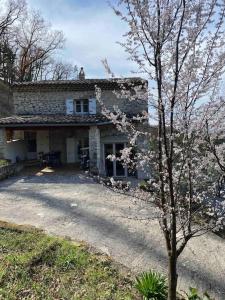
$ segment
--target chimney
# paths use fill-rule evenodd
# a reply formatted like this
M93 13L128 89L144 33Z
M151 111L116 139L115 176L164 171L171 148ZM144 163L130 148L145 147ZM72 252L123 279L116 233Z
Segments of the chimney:
M85 80L85 75L83 67L81 67L79 74L79 80Z

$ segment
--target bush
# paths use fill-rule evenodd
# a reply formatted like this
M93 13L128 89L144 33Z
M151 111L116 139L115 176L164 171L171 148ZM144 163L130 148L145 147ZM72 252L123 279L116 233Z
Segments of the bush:
M190 300L213 300L208 294L206 291L203 295L203 297L200 296L197 289L195 288L190 287L189 289L189 293L187 295L187 299Z
M167 289L166 278L162 275L156 272L151 271L149 272L144 272L137 277L136 280L135 286L139 292L143 295L143 299L148 300L152 299L153 300L165 300L167 297Z
M139 183L139 188L144 191L147 192L153 192L153 186L146 180L144 180Z
M10 162L4 159L0 159L0 167L3 166L10 164L8 163Z

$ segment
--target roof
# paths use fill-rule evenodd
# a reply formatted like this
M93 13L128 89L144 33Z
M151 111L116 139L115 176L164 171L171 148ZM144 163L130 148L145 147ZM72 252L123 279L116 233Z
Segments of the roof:
M19 127L40 126L87 126L95 124L98 125L110 124L111 123L107 118L102 115L16 115L12 116L3 118L0 118L0 127Z
M132 77L128 78L118 78L100 79L68 80L53 80L37 81L21 82L17 82L12 85L13 90L21 90L40 89L38 88L47 89L58 89L83 90L94 90L96 86L107 90L119 88L123 85L128 85L128 83L135 86L138 85L142 85L147 84L147 80L145 80L139 77Z

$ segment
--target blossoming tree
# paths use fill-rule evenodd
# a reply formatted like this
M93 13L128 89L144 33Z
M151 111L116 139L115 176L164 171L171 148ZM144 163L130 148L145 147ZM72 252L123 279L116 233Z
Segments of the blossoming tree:
M143 92L143 86L137 87L131 86L127 89L121 83L121 90L118 96L129 99L131 105L136 101L148 101L149 113L143 111L141 115L128 116L117 108L110 112L102 103L104 113L117 127L120 131L126 133L129 137L129 143L122 153L120 160L130 167L142 166L149 177L148 185L149 187L148 200L155 204L159 212L159 221L166 243L168 258L168 300L176 300L177 278L177 260L190 239L222 226L224 219L224 211L223 200L218 192L218 184L224 176L224 160L225 150L223 142L224 138L225 103L219 92L221 79L224 73L225 61L225 34L224 30L225 0L120 0L118 6L113 7L116 14L127 24L128 30L125 36L125 41L121 44L125 49L131 60L137 63L138 70L149 82L147 93ZM97 89L98 98L101 102L101 91ZM106 69L111 72L105 60Z

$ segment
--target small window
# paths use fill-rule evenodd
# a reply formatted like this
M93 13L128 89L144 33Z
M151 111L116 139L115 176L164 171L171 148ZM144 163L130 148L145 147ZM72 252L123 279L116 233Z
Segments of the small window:
M86 99L82 100L75 100L75 113L81 114L85 114L89 113L89 101Z

